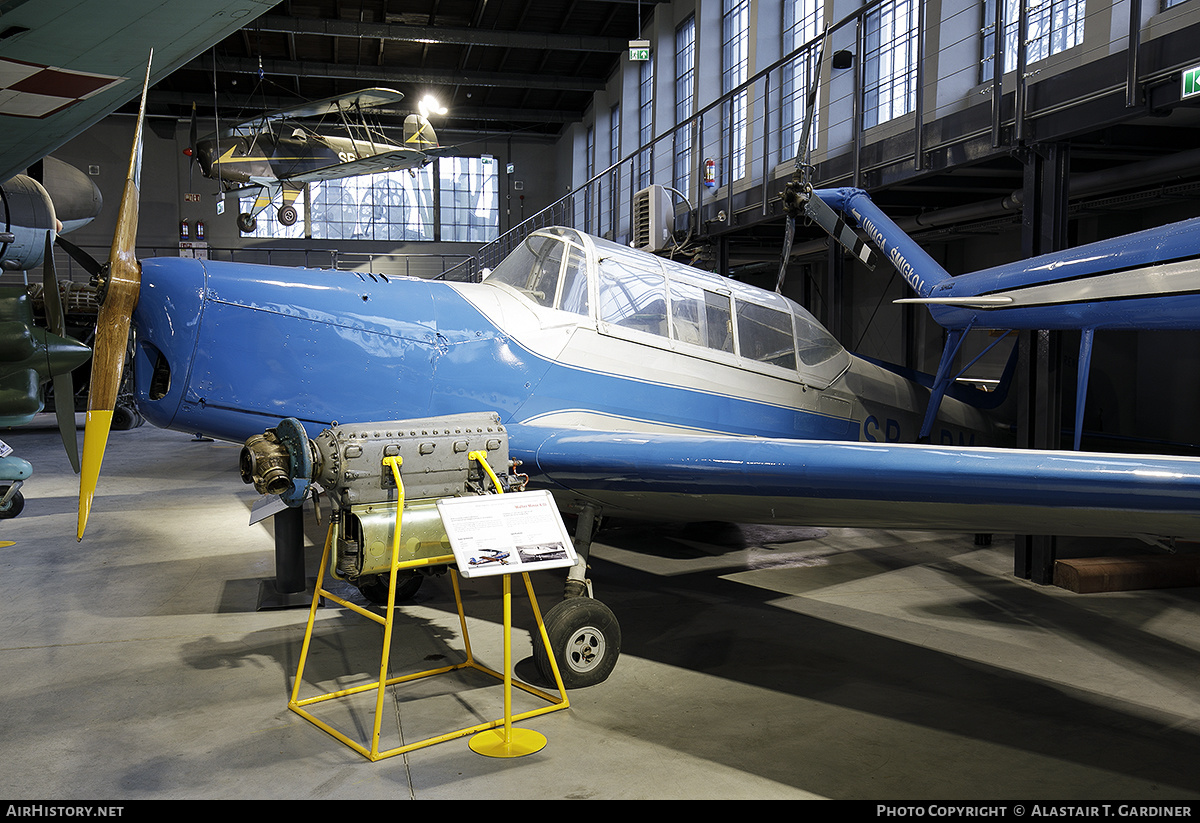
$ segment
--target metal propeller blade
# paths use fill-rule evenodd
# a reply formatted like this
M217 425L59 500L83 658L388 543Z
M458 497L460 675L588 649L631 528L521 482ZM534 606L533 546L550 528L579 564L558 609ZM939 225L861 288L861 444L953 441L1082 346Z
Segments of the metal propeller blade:
M80 485L77 539L81 541L87 523L110 430L128 345L130 323L140 290L141 270L135 252L138 215L143 125L151 69L148 63L126 181L118 213L117 224L101 289L101 304L97 319Z
M100 277L103 271L103 266L84 250L65 240L61 235L55 238L55 244L61 248L86 271L94 278Z
M63 372L51 369L51 376L55 400L55 412L60 434L70 462L76 474L81 471L75 421L74 400L74 386L70 371ZM56 336L65 338L65 320L54 263L52 232L47 231L43 264L43 295L48 328Z
M795 218L789 214L785 219L785 236L776 285L775 289L776 293L782 294L782 290L793 245L795 233Z

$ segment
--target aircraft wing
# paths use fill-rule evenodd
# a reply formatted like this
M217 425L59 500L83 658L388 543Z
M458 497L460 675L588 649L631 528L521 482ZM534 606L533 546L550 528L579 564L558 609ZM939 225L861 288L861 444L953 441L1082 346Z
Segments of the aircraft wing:
M1198 458L831 441L788 440L708 434L646 433L560 430L510 423L513 453L531 479L551 489L563 507L596 502L608 515L656 510L666 518L688 521L723 520L836 527L946 529L966 532L1200 538L1200 462Z
M294 120L325 117L330 114L342 111L356 111L399 103L404 97L403 93L391 89L371 88L310 102L301 103L291 107L257 115L230 128L232 132L246 125L285 120Z
M413 168L423 165L432 157L424 151L405 148L398 148L370 156L292 174L279 176L281 180L299 183L321 180L329 180Z
M165 3L160 0L12 0L3 4L4 48L0 61L0 180L8 179L79 134L140 93L150 48L155 49L152 83L164 78L214 43L251 22L276 4L271 0L215 0L203 3Z

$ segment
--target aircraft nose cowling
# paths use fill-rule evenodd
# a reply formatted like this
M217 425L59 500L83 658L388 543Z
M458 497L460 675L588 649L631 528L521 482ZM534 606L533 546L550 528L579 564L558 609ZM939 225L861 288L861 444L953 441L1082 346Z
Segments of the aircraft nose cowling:
M193 149L195 153L195 159L199 164L204 175L211 178L213 175L213 167L216 157L215 147L212 143L202 141Z
M134 389L138 409L149 422L159 427L169 427L186 392L198 337L206 277L203 261L187 258L153 258L142 261L141 289L133 318L135 333L134 360Z

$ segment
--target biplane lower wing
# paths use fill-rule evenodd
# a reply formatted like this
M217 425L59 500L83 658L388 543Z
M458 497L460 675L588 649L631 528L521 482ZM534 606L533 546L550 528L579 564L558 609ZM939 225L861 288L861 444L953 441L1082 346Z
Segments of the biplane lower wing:
M280 180L295 184L317 181L337 179L414 168L424 165L430 158L426 152L413 149L399 148L372 155L288 175L280 175Z
M713 434L647 433L553 429L510 423L515 456L523 460L522 470L553 491L560 504L569 508L590 502L614 517L653 510L680 521L726 520L835 527L918 528L984 532L1200 538L1200 458L743 437Z

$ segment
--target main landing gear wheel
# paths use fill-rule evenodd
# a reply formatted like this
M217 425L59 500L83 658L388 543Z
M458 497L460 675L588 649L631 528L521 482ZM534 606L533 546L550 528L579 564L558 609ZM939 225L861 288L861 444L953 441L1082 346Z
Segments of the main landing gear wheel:
M572 597L562 601L545 613L543 620L551 649L565 688L570 689L584 688L603 682L615 667L621 648L621 631L615 616L609 608L599 601L586 597ZM554 684L554 674L539 634L535 635L535 659L540 673L547 683Z
M359 592L373 605L386 607L388 602L389 580L388 575L376 575L371 579L362 579L358 584ZM394 602L399 604L412 598L420 588L424 578L419 572L397 572L397 587Z
M6 504L0 505L0 519L9 519L14 518L20 514L24 506L24 498L20 491L16 491ZM10 486L4 485L0 487L0 500L6 495Z
M298 213L295 207L291 205L283 205L278 212L278 219L281 224L285 226L292 226L298 221Z
M240 213L235 221L240 232L248 234L255 230L257 223L256 218L248 213Z
M113 430L131 430L140 426L144 423L144 419L133 405L119 403L114 410L111 426Z

